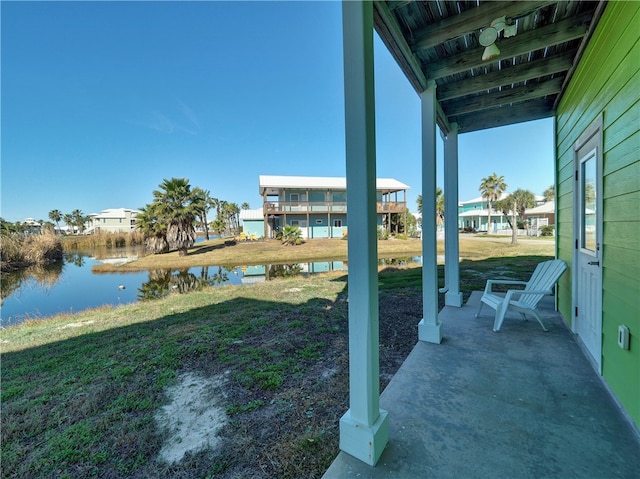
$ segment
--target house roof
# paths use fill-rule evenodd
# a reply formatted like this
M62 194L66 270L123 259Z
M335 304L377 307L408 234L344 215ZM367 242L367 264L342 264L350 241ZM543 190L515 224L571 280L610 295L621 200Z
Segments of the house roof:
M559 102L607 1L446 1L373 1L375 29L416 91L421 94L432 81L436 83L437 120L442 132L449 133L452 123L457 123L459 132L463 133L554 116ZM480 45L480 34L503 15L506 27L515 26L516 35L507 37L507 29L500 31L495 43L500 52L495 58L483 61L484 46Z
M134 215L138 214L140 212L134 209L122 208L116 208L112 209L106 209L102 211L98 215L97 213L93 213L88 216L99 218L122 218L126 217L126 213L130 213Z
M241 210L240 213L240 220L244 221L249 220L249 221L254 220L264 220L263 210L262 206L261 208L249 210Z
M525 210L525 214L527 215L544 214L555 213L555 201L548 201L533 208L529 208Z
M342 177L320 177L298 176L277 176L259 175L259 194L276 195L281 188L301 189L346 190L346 178ZM378 178L376 181L376 189L391 192L406 190L410 189L409 186L397 180L390 178Z
M459 217L465 217L488 216L488 210L484 209L473 209L475 210L471 210L461 213L458 214ZM494 211L492 211L492 215L496 216L502 213L498 213Z
M486 199L480 196L472 199L459 202L459 206L465 205L467 204L482 203L486 203L487 201ZM535 201L539 202L544 200L544 196L538 195L534 195ZM508 197L510 193L507 192L503 192L499 198L499 200L502 200Z
M480 196L481 197L477 197L470 200L463 201L459 203L461 205L486 202L488 201L484 198ZM504 192L500 196L499 200L505 199L509 194L510 193Z

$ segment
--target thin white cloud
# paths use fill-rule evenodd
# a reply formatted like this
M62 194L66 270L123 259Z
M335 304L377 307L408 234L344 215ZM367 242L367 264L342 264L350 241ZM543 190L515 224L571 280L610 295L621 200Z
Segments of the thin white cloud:
M161 112L159 111L152 111L148 121L145 125L149 128L156 131L164 133L173 133L179 129L178 125Z
M143 121L132 121L131 123L162 133L168 134L172 134L180 132L192 135L197 135L201 129L198 118L193 110L183 102L178 99L178 108L181 113L174 116L168 115L159 110L152 110Z
M200 124L198 119L194 111L190 107L180 100L178 100L179 106L183 114L191 124L191 125L196 132L201 130Z

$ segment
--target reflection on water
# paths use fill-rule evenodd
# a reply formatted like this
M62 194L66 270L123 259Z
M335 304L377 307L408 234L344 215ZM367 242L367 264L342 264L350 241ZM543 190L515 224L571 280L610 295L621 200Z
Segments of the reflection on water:
M143 282L139 288L137 298L142 301L157 299L172 293L184 293L192 291L200 290L206 286L212 286L219 285L229 280L228 272L222 267L218 266L213 267L205 266L204 267L179 270L175 271L163 269L159 270L150 270L148 273L149 277L148 281ZM193 270L199 270L199 275L196 275ZM211 274L210 269L215 272Z
M3 305L4 299L19 291L25 282L30 281L37 287L47 292L52 286L56 284L62 271L63 265L63 261L59 261L52 264L46 265L37 265L11 272L3 273L0 276L0 306Z
M178 270L158 269L137 272L93 273L92 266L107 262L113 264L128 262L144 254L144 250L140 248L117 248L69 253L65 254L64 260L47 266L34 267L0 275L0 326L18 324L26 320L45 317L64 312L75 312L104 305L117 305L160 298L175 293L183 293L199 290L209 286L230 285L245 285L277 278L348 270L347 261L330 261L288 264L195 267ZM415 258L381 260L380 265L400 265L416 261Z

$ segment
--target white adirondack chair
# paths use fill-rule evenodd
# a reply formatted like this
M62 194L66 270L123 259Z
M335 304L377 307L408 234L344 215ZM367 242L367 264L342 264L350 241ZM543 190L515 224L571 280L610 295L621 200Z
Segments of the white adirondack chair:
M555 284L567 268L566 263L559 259L555 259L539 263L528 282L504 280L488 280L475 317L478 317L483 306L485 304L496 310L493 331L500 331L507 310L511 309L519 312L523 319L527 319L526 314L533 314L544 331L548 331L537 309L538 304L544 295L553 294L553 288ZM509 289L505 295L499 295L492 291L492 287L497 284L526 286L522 289Z

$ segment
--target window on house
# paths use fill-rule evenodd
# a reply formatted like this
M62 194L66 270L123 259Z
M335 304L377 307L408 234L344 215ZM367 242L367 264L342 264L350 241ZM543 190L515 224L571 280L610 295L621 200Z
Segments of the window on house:
M321 225L323 224L323 220L321 219L316 219L315 222L317 225Z
M295 193L292 193L290 196L290 200L292 203L296 203L299 202L299 194Z
M335 219L333 222L333 226L336 228L341 228L342 226L342 220L340 219Z

